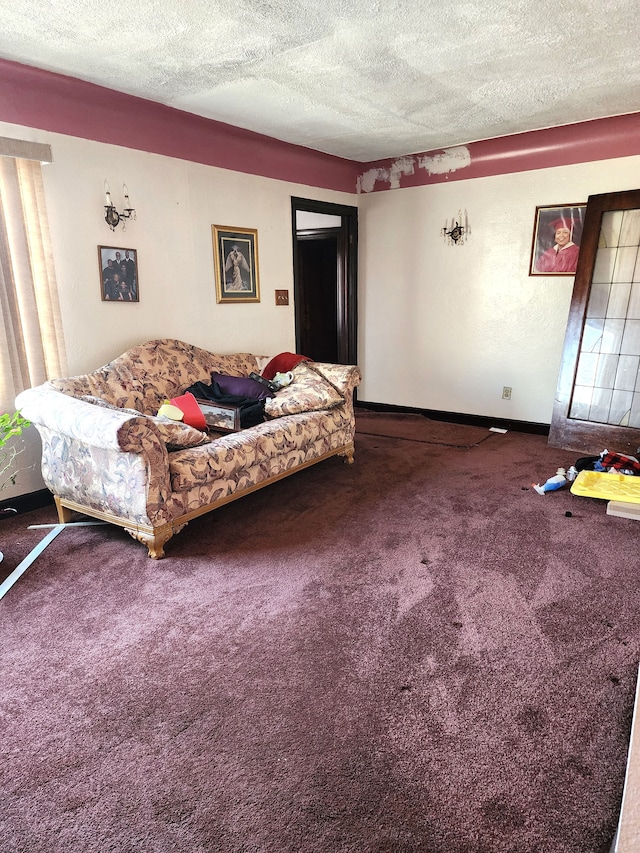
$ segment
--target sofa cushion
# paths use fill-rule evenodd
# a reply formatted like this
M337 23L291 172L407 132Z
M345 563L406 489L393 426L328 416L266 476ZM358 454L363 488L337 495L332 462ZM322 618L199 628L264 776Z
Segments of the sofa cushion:
M275 397L265 401L265 414L270 418L274 418L299 413L329 409L339 405L344 402L344 398L338 393L331 383L314 371L309 364L302 362L293 369L294 380L291 384L276 392Z
M145 415L134 409L118 407L100 398L85 394L81 399L94 405L142 417L153 422L168 450L180 450L195 447L211 440L208 435L180 421L175 421L165 417Z
M209 442L210 438L207 434L182 422L177 422L167 418L147 416L154 424L160 433L162 439L169 450L191 448Z
M288 464L285 460L297 459L296 465L315 452L312 448L322 448L320 452L324 453L346 441L351 429L351 421L340 406L329 410L293 415L264 422L248 429L214 438L210 444L169 454L169 466L172 488L176 493L215 486L223 491L215 497L226 493L228 483L234 482L244 488L275 474Z
M359 368L355 365L347 365L314 361L309 363L308 367L319 375L333 387L344 397L351 393L361 380L361 376Z

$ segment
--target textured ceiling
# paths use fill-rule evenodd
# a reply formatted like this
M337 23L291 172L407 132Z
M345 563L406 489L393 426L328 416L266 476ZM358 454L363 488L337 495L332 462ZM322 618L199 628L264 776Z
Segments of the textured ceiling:
M0 57L68 75L317 150L364 162L442 148L482 139L640 110L640 28L632 4L618 0L504 0L497 2L438 0L275 0L182 0L0 0Z

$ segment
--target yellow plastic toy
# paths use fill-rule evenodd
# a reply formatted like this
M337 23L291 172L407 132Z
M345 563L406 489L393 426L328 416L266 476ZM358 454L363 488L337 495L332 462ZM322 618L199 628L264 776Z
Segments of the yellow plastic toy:
M614 473L583 470L577 476L571 487L571 492L576 495L586 497L612 501L619 501L629 503L640 503L640 477L629 475Z

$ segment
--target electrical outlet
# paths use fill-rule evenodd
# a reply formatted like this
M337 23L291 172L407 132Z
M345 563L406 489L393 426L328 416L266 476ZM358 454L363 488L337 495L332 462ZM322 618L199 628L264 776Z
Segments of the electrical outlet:
M511 399L512 392L512 388L508 386L504 386L503 389L502 395L502 399L509 400Z

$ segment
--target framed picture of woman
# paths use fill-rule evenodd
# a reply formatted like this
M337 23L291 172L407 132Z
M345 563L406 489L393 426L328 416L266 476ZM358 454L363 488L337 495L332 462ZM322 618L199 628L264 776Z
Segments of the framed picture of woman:
M540 206L536 209L529 275L574 275L576 271L586 207L585 203L572 205Z
M212 225L212 232L216 288L216 299L217 303L260 302L258 267L258 243L257 230Z

